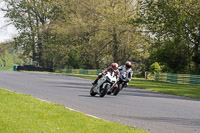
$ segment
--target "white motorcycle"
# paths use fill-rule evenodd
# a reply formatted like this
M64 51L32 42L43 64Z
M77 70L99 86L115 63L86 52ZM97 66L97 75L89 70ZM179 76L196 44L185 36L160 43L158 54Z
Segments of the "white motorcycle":
M130 81L128 81L126 72L120 72L120 76L114 88L114 85L112 90L112 87L110 92L109 90L107 93L109 96L112 92L115 97L123 88L124 86L125 88L125 85Z
M93 85L90 91L90 95L92 96L96 96L94 95L99 94L100 97L104 97L107 93L108 90L113 87L114 84L115 86L118 80L116 77L114 72L108 72L100 78L97 83L98 84Z

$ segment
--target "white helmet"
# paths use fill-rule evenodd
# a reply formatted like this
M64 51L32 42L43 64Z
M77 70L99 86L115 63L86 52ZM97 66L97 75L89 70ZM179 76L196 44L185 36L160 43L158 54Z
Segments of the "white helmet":
M119 66L117 63L112 63L112 66L111 66L113 70L117 70Z

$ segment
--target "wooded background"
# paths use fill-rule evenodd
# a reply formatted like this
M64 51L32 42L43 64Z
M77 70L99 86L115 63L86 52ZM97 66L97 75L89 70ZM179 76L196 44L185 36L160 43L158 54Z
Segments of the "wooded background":
M139 66L142 72L147 71L157 72L161 71L166 72L177 73L200 74L200 36L199 32L200 28L200 0L0 0L6 4L2 10L5 11L6 15L17 29L18 35L11 41L0 44L0 65L17 64L27 64L31 61L37 61L40 66L56 69L62 68L87 69L101 69L109 66L112 62L116 62L121 66L128 60L132 62L136 62Z

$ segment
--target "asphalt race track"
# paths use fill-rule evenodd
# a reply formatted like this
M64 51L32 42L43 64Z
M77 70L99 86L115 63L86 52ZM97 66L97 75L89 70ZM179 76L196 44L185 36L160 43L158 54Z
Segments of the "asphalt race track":
M141 128L148 131L155 133L200 133L200 100L185 98L152 92L140 89L130 87L126 88L117 95L119 96L112 96L106 95L105 97L101 98L97 96L93 97L90 96L89 93L91 86L92 81L90 80L67 76L61 75L46 74L26 72L4 71L0 71L0 88L4 88L15 92L20 93L28 94L34 97L56 103L62 104L67 107L82 112L110 121L122 123L134 127Z

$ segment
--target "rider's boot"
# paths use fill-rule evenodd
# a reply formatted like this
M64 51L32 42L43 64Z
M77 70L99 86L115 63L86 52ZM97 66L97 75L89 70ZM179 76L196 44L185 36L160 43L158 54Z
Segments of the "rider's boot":
M125 83L124 86L125 88L128 87L128 83Z
M97 82L102 76L103 75L99 75L96 79L92 84L93 85L95 85Z
M99 78L98 78L91 84L94 85L97 83L97 82Z

